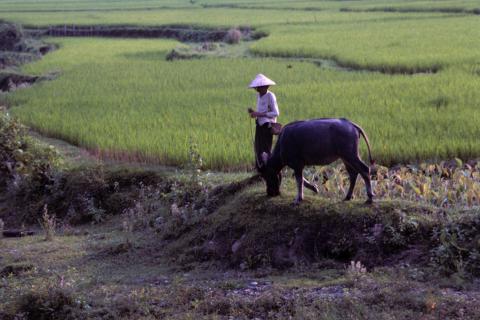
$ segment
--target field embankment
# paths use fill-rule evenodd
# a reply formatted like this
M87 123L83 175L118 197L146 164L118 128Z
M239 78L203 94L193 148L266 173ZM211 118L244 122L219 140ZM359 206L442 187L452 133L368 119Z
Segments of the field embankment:
M52 74L44 77L34 76L22 73L19 69L21 65L30 62L37 60L50 51L54 49L54 46L46 43L37 38L33 38L25 32L21 26L11 23L0 21L0 94L22 88L28 87L39 80L51 78ZM3 104L4 98L0 96L0 103Z
M223 42L228 36L229 28L210 28L194 26L171 25L157 26L144 26L112 25L58 25L45 27L26 26L26 31L37 36L68 37L99 37L122 38L161 38L174 39L184 42ZM244 40L258 39L266 34L255 32L249 27L240 27L235 29L240 32L240 37Z

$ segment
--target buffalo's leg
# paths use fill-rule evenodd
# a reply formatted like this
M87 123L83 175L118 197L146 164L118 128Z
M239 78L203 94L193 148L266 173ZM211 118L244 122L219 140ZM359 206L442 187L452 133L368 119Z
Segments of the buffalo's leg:
M318 193L318 187L314 184L310 183L307 179L303 178L303 183L304 187L305 187L311 190L316 193Z
M358 174L358 172L348 164L346 162L345 164L346 168L349 175L349 177L350 185L344 201L348 201L351 200L354 189L356 182Z
M294 172L297 184L297 196L295 200L294 199L294 204L299 204L303 199L303 186L304 182L303 173L303 168L299 169L296 169L295 172Z
M373 194L371 186L370 175L370 170L368 166L358 157L350 159L345 159L346 163L349 165L361 175L364 180L366 188L366 190L368 198L366 202L367 204L371 204L373 201Z

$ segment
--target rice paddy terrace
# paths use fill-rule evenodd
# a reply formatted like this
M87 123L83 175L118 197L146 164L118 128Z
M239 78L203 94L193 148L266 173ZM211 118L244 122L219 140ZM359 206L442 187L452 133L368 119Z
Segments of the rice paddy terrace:
M266 74L278 83L273 89L277 96L281 113L279 121L285 123L298 119L324 117L346 117L362 125L372 141L375 158L384 165L422 160L459 158L468 159L479 157L480 57L480 21L478 1L238 1L232 2L216 0L196 1L12 1L0 0L0 18L21 23L28 29L45 30L73 30L82 28L182 28L194 35L187 42L179 37L139 39L114 39L110 37L50 37L47 41L58 44L58 49L37 62L23 66L22 72L34 75L59 74L55 80L41 82L26 90L17 90L2 98L9 105L11 113L42 134L63 139L89 150L103 157L175 165L187 162L189 147L195 142L207 168L228 170L247 167L252 163L251 124L245 109L255 104L255 93L245 87L259 71ZM227 44L221 41L195 42L195 32L216 32L231 28L246 30L239 44ZM177 52L185 51L190 59L167 61L173 50Z

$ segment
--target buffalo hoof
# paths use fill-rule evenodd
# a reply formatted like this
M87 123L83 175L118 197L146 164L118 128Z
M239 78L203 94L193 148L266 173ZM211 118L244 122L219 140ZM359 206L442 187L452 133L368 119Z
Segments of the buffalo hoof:
M366 204L370 205L373 204L373 200L374 199L370 198L366 200L365 203Z
M349 201L353 198L351 197L345 197L343 200L344 202Z
M302 199L300 199L296 198L293 202L292 204L293 206L297 206L301 204L300 203L304 200Z

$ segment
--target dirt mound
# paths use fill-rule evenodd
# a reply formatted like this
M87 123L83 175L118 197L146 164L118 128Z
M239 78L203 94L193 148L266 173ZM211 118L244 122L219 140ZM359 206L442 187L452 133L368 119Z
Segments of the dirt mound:
M226 261L233 266L253 268L265 265L272 265L276 267L288 267L300 263L309 263L325 258L331 258L343 261L359 260L368 266L382 264L383 259L397 253L413 244L428 241L433 224L428 218L431 213L427 208L409 207L394 209L399 203L381 203L369 208L357 203L351 204L334 204L324 201L320 206L307 204L299 207L293 207L287 203L275 201L253 193L246 193L212 214L200 225L192 226L191 231L181 235L178 240L184 242L182 246L193 259L218 259Z
M466 260L470 261L469 270L475 273L479 265L474 258L475 248L464 249L463 253L453 253L456 247L461 245L454 240L463 236L465 244L470 242L468 235L474 236L472 232L480 220L478 213L470 212L468 222L451 222L451 225L442 225L442 209L401 201L380 201L371 206L356 201L348 203L331 201L327 199L311 198L299 206L291 206L291 195L278 198L266 198L262 188L258 186L241 191L210 214L182 224L170 225L162 231L162 238L168 242L167 251L175 260L187 266L194 263L211 260L222 261L229 267L245 269L269 266L283 268L301 264L308 264L327 259L332 259L343 262L360 261L368 267L404 263L424 265L433 261L440 265L451 264L446 269L454 270L453 261L462 260L467 267ZM460 235L449 235L447 240L441 234L450 230L455 230L456 226L461 226Z
M16 73L5 72L0 74L0 91L8 92L9 91L13 91L17 89L29 87L38 80L38 77L36 76L25 75Z

